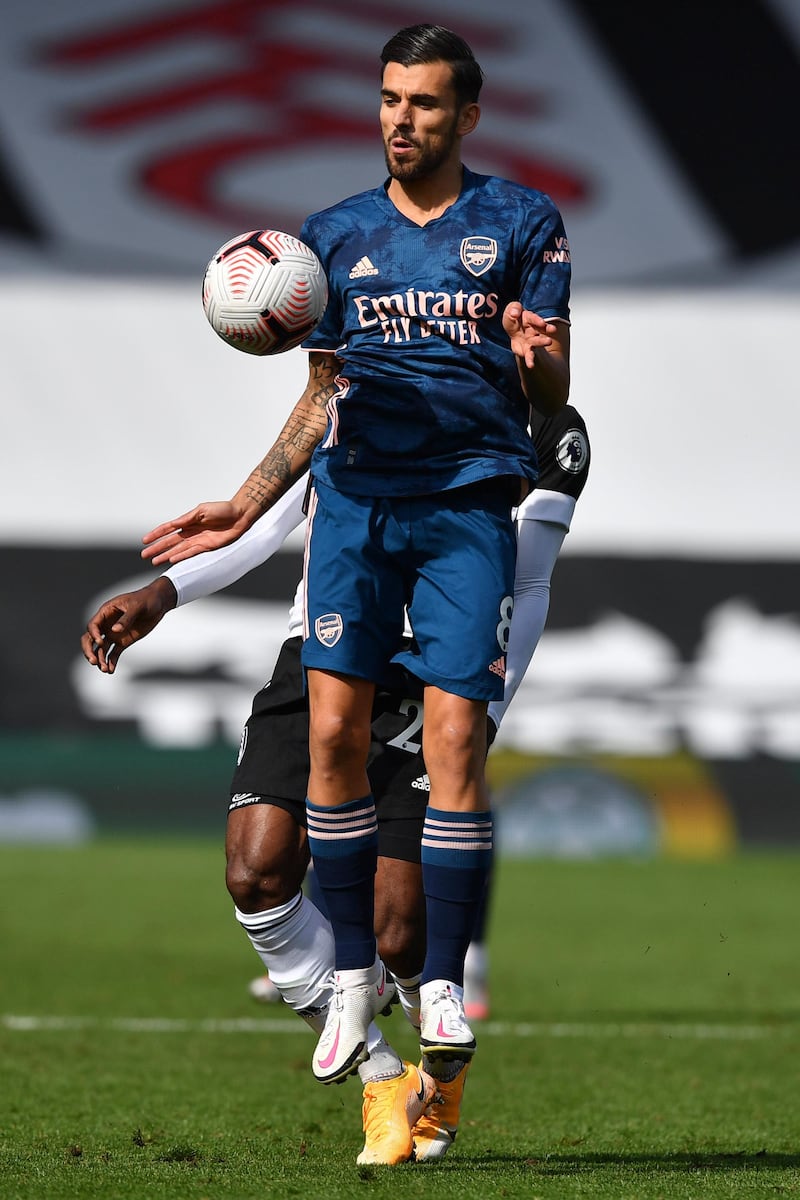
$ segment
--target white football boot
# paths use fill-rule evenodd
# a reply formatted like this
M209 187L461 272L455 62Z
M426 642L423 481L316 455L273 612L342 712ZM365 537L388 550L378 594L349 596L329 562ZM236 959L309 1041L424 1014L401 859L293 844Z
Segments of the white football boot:
M456 997L447 981L437 980L423 985L421 989L421 1008L420 1045L422 1053L432 1059L451 1060L455 1059L470 1060L475 1051L476 1040L467 1021L462 1000Z
M334 990L324 1027L312 1059L312 1070L316 1079L324 1084L343 1082L368 1056L367 1038L369 1025L380 1012L387 1016L396 997L396 986L380 959L376 958L372 968L337 971L334 976Z

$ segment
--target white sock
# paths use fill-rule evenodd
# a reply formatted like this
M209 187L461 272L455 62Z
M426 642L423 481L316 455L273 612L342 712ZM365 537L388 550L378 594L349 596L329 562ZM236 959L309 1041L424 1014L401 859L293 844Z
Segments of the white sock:
M413 1027L418 1030L420 1026L420 982L421 974L417 975L407 979L394 976L399 1000L404 1013Z
M322 1013L323 1024L333 986L334 941L330 925L315 906L301 892L294 899L284 905L254 914L246 914L235 908L236 919L241 924L284 1001L306 1019Z
M488 951L484 942L471 942L467 950L464 966L465 977L485 981L488 975Z
M367 1060L359 1066L358 1071L362 1084L395 1078L402 1074L404 1069L404 1064L392 1047L388 1044L375 1024L371 1022L368 1033L368 1044L369 1056Z

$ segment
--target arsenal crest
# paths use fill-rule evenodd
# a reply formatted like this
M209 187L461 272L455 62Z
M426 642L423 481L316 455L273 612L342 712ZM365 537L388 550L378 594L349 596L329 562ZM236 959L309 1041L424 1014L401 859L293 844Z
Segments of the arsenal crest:
M476 235L462 239L460 251L460 257L463 264L470 273L477 277L483 274L492 267L496 260L497 254L497 243L495 239L481 235Z
M315 622L315 633L319 642L327 646L334 646L339 640L343 631L343 623L341 615L337 613L329 613L317 618Z

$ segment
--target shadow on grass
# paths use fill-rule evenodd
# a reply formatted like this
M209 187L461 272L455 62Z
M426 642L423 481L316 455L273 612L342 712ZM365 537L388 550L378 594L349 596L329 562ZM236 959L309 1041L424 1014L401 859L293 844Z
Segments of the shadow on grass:
M723 1173L737 1171L780 1171L800 1168L800 1154L778 1153L762 1150L753 1152L737 1151L702 1151L666 1153L554 1153L527 1156L486 1153L444 1159L437 1163L426 1165L426 1169L453 1170L473 1169L479 1171L505 1166L516 1166L521 1172L538 1174L544 1176L577 1175L603 1167L669 1171L690 1174L698 1171Z

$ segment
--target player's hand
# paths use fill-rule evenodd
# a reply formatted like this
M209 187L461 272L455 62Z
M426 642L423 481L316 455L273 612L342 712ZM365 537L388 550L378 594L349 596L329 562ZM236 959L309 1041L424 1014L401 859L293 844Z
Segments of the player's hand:
M103 603L89 619L81 640L81 649L87 661L104 673L113 674L120 656L127 647L146 636L177 603L177 594L171 582L163 576L140 589L119 595Z
M232 501L204 502L176 519L161 524L146 534L142 540L145 546L140 555L156 565L166 562L175 563L209 550L217 549L234 541L249 527L236 505Z
M530 369L534 368L537 349L546 348L552 345L552 335L557 332L556 326L537 314L524 308L520 302L515 301L508 304L504 311L502 321L504 329L509 338L512 351Z

